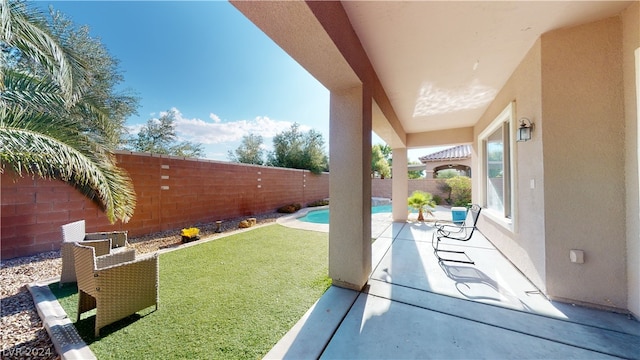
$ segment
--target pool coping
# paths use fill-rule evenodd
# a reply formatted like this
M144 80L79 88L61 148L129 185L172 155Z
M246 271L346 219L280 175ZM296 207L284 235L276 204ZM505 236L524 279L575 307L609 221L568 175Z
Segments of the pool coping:
M329 224L321 224L317 223L305 222L298 219L305 216L309 213L309 212L319 210L329 209L329 205L324 206L312 207L301 208L298 212L278 218L276 221L279 225L285 226L291 228L329 233Z
M329 224L322 224L307 222L299 220L302 217L306 216L309 212L319 210L329 209L329 205L325 206L301 208L298 212L278 218L276 221L277 224L288 227L298 229L316 231L329 233ZM451 209L447 206L437 205L435 209L433 217L428 217L425 213L425 222L444 221L451 221ZM383 228L385 224L389 225L394 222L392 215L392 213L386 213L372 213L372 224L379 223ZM417 214L411 213L406 222L410 223L417 222Z

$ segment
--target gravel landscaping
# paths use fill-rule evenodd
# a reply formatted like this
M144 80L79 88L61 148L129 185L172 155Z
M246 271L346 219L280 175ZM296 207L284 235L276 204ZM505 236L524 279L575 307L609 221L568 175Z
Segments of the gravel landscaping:
M2 320L0 324L1 358L60 359L55 351L52 343L35 309L33 300L25 285L29 283L53 278L59 276L61 267L60 251L53 251L29 256L2 261L0 265L0 316ZM129 238L130 245L136 249L136 254L141 254L181 245L180 229L176 229L135 238ZM217 226L215 222L211 223L194 224L200 229L201 239L225 235L238 230L238 222L246 217L223 221L220 234L215 232ZM255 216L258 224L264 224L273 222L279 217L286 214L274 213L268 213Z

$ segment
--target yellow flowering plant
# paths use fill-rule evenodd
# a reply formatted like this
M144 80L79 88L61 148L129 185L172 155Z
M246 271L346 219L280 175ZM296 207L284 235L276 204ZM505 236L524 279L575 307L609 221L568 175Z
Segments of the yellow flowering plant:
M192 228L185 228L181 230L181 236L184 237L193 238L199 236L199 229L194 227L190 227Z

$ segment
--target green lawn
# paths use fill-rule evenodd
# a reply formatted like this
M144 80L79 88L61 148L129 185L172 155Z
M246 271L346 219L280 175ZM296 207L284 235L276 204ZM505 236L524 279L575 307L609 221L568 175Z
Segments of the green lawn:
M158 310L143 312L102 329L100 338L93 338L94 315L84 316L76 326L84 339L99 359L150 359L173 358L240 359L262 358L324 292L331 283L327 275L328 253L328 234L292 229L275 224L160 255L160 300ZM75 286L59 288L57 283L50 285L72 321L76 319L77 297Z

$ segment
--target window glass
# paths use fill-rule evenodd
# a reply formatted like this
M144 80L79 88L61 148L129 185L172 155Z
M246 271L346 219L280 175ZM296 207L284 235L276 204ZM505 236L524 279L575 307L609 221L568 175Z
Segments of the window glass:
M505 171L505 156L503 136L503 127L501 126L488 136L486 140L486 163L487 175L486 204L487 208L503 213L505 209L504 207Z

